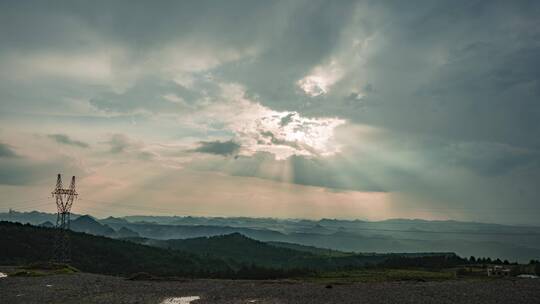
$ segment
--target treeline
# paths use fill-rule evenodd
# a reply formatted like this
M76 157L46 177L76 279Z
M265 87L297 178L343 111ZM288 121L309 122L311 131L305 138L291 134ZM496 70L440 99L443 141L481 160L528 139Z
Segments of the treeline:
M472 256L467 260L468 264L478 264L505 265L515 265L518 263L516 262L509 262L509 261L505 259L504 261L498 258L493 260L490 258L480 257L476 258L475 256Z
M494 259L481 257L477 258L472 255L469 259L460 257L456 255L441 255L439 256L435 255L433 256L410 257L402 256L392 256L381 262L378 266L393 268L416 267L435 269L449 268L458 266L471 265L517 265L517 262L509 262L508 260ZM535 262L535 260L531 260L531 264Z
M421 268L434 269L434 270L454 267L465 264L468 264L468 260L460 257L456 255L432 255L430 256L412 257L396 256L392 256L387 259L379 264L378 267L397 268L412 268L416 267Z

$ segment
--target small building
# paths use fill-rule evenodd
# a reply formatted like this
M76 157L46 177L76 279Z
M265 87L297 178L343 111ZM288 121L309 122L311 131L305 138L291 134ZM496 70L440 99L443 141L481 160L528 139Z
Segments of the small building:
M496 265L492 266L488 266L487 269L487 275L490 276L494 276L503 277L510 276L511 272L511 269L507 267L499 265Z

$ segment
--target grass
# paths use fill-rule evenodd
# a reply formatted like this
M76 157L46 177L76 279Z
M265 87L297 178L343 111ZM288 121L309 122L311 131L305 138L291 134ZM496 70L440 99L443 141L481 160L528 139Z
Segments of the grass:
M46 272L40 271L30 270L26 270L22 269L24 270L19 270L8 273L8 277L35 277L46 276L47 274Z
M367 282L405 281L440 281L454 279L455 277L455 273L450 271L430 271L419 269L364 269L360 270L344 271L322 273L315 276L309 277L306 279L309 281L324 283L344 283Z
M72 274L80 271L67 264L44 262L42 263L35 263L20 267L20 269L12 272L8 273L8 276L15 277L37 277L51 275L68 274Z

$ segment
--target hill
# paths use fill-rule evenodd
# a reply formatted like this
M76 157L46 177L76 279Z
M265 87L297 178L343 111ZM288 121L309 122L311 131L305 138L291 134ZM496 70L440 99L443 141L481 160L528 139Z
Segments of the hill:
M271 244L249 238L239 233L233 233L225 235L187 239L161 240L134 238L133 241L157 247L178 250L204 256L217 257L224 259L233 267L238 267L244 265L255 265L263 267L283 269L306 269L316 271L323 271L350 268L356 268L380 263L394 255L368 254L350 254L334 251L333 256L326 253L320 254L325 249L315 248L320 251L298 250L281 246L275 246Z
M271 241L266 243L273 246L287 248L307 252L314 254L325 256L347 256L354 255L354 253L341 251L330 249L325 248L321 248L313 246L302 245L293 243L275 241Z
M72 221L71 220L70 229L74 231L87 233L90 234L104 236L112 236L115 234L115 230L108 226L109 225L104 225L100 223L90 216L88 215L83 215Z
M399 252L455 252L461 256L476 256L506 259L513 261L527 262L540 256L540 227L503 225L467 222L394 219L375 222L355 220L322 219L317 221L312 220L232 217L228 218L220 217L136 216L110 217L96 221L117 231L112 237L139 237L163 240L208 237L234 233L240 233L250 238L264 242L278 242L273 244L280 247L288 247L279 243L287 243L308 246L288 248L303 251L309 251L307 247L319 247L346 252L376 252L380 253ZM35 212L28 213L12 211L8 213L0 213L0 219L4 218L10 221L26 222L31 220L37 224L43 223L47 217L54 224L54 214ZM325 249L321 252L315 249L315 254L324 254ZM88 230L89 233L102 234Z
M163 276L213 277L238 278L270 278L285 277L317 271L336 270L361 267L367 263L375 263L385 260L382 256L368 256L354 255L346 257L332 257L316 255L308 252L274 246L248 238L238 233L228 235L181 240L155 240L140 238L130 238L130 241L114 239L77 232L68 231L72 250L72 266L87 272L121 275L125 275L140 272ZM55 229L8 222L0 222L0 259L0 265L18 265L49 260L52 255L51 249L55 234ZM85 218L81 223L93 223L93 219Z
M38 225L47 221L52 223L56 223L56 214L52 213L48 213L36 211L26 212L20 212L13 210L9 210L9 212L0 213L0 221L20 222L24 224L27 223L34 225ZM76 219L79 215L75 214L71 214L71 218L72 220Z
M72 247L72 265L82 271L105 274L126 275L138 272L145 272L156 275L173 276L213 276L220 277L232 273L230 267L222 260L206 257L202 257L187 253L162 249L120 240L69 231ZM51 255L51 244L54 239L55 229L5 222L0 222L0 265L17 265L48 260Z

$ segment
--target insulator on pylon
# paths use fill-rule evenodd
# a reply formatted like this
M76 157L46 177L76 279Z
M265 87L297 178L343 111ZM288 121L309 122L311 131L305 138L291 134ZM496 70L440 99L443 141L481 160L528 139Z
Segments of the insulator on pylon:
M75 190L75 176L73 176L71 182L70 186L70 190L76 191Z
M60 189L64 188L62 186L61 174L58 174L57 177L56 189Z

